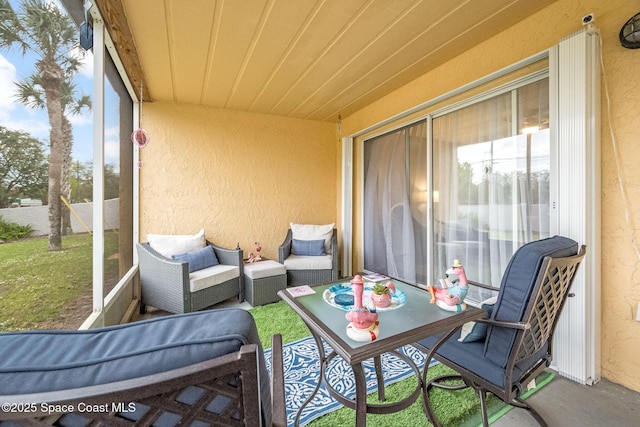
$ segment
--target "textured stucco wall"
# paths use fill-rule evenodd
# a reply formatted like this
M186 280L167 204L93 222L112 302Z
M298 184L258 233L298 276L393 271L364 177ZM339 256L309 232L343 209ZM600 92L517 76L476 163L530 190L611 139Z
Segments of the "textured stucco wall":
M163 102L144 104L142 125L150 133L151 141L141 152L142 167L140 171L140 214L141 240L146 240L146 233L191 234L204 227L207 239L227 247L235 247L238 242L246 254L254 249L254 241L262 242L264 256L277 260L277 248L284 238L290 222L307 223L336 223L336 125L326 123Z
M632 16L640 11L640 3L623 0L560 0L545 9L429 73L342 121L342 135L350 135L408 109L544 50L556 44L564 37L582 29L581 18L588 13L595 13L595 24L602 34L602 50L607 79L602 78L601 135L602 177L602 296L601 300L602 322L602 357L601 364L603 377L640 392L640 371L637 367L640 350L640 322L635 321L637 305L640 300L640 259L632 244L632 235L640 245L640 169L636 166L640 158L640 152L637 148L640 130L640 80L637 75L640 64L640 50L629 50L620 46L618 34L622 25ZM620 160L620 177L628 196L631 226L625 221L625 208L618 184L619 180L612 144L611 130L615 136ZM609 116L604 83L607 82L611 103ZM359 266L357 247L353 266ZM360 237L356 235L354 241L358 242Z

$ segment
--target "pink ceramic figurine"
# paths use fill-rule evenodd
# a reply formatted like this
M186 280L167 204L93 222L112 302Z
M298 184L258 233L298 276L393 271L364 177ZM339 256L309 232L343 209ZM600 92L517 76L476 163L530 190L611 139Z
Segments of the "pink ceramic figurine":
M463 303L468 291L468 282L465 271L459 260L455 259L451 269L447 270L446 274L456 274L459 279L459 283L451 287L445 288L437 288L431 285L427 285L427 290L430 292L432 297L430 301L433 305L437 300L442 302L448 306L452 306Z
M346 314L346 319L351 322L352 326L357 329L367 329L373 325L378 319L378 314L374 312L370 312L368 308L363 307L362 298L364 287L364 281L360 275L355 275L351 281L352 287L354 294L354 308Z

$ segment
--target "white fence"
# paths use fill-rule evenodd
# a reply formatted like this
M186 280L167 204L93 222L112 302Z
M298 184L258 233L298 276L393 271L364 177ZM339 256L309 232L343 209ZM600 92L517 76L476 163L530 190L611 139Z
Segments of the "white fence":
M48 206L30 206L24 207L0 209L0 216L6 221L23 225L30 225L34 231L31 236L40 236L49 234L48 210ZM73 210L71 214L71 225L73 233L81 233L89 231L84 226L93 231L93 203L79 203L71 205ZM105 219L104 230L115 230L119 229L119 199L115 199L105 200L104 204L105 208ZM67 209L65 205L63 203L63 209ZM78 219L75 215L79 217L82 223Z

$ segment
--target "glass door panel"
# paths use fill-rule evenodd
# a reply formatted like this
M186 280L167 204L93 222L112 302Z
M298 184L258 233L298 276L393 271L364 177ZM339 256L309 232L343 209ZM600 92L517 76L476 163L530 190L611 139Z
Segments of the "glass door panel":
M549 236L549 198L550 136L548 126L548 80L545 79L446 114L433 119L433 190L438 195L433 204L433 283L444 276L444 272L458 258L464 265L467 275L472 280L498 286L505 268L515 250L523 243ZM470 292L469 298L481 300L485 295Z
M412 283L425 281L427 267L425 249L427 228L426 219L426 192L427 188L426 159L426 122L421 122L372 139L365 142L364 157L364 173L365 177L364 200L364 266L366 270L385 274Z

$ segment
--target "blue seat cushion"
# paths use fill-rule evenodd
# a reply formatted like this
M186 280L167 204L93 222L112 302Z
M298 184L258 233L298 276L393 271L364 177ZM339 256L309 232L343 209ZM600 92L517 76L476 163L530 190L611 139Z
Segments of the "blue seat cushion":
M548 256L553 257L564 257L576 255L578 251L578 243L561 235L548 238L528 243L519 248L512 257L503 275L500 291L492 315L492 319L509 322L517 322L522 320L529 299L544 258ZM504 349L512 348L517 330L490 326L487 332L485 343L486 357L499 366L506 366L508 354Z
M245 344L257 344L259 348L259 370L263 411L270 421L271 415L270 383L256 326L250 313L241 309L217 309L169 316L115 326L79 331L60 330L15 332L0 334L0 395L15 395L63 390L103 384L155 374L195 364L237 351Z
M506 387L506 372L505 368L494 363L485 356L484 341L466 342L461 342L457 341L460 337L460 330L451 337L437 350L436 359L446 364L442 358L452 361L467 370L499 387ZM520 377L524 374L538 361L545 356L547 348L545 347L534 356L517 364L514 368L512 378L512 386L523 388L527 384L520 384ZM439 336L433 336L418 342L428 348L434 346Z

